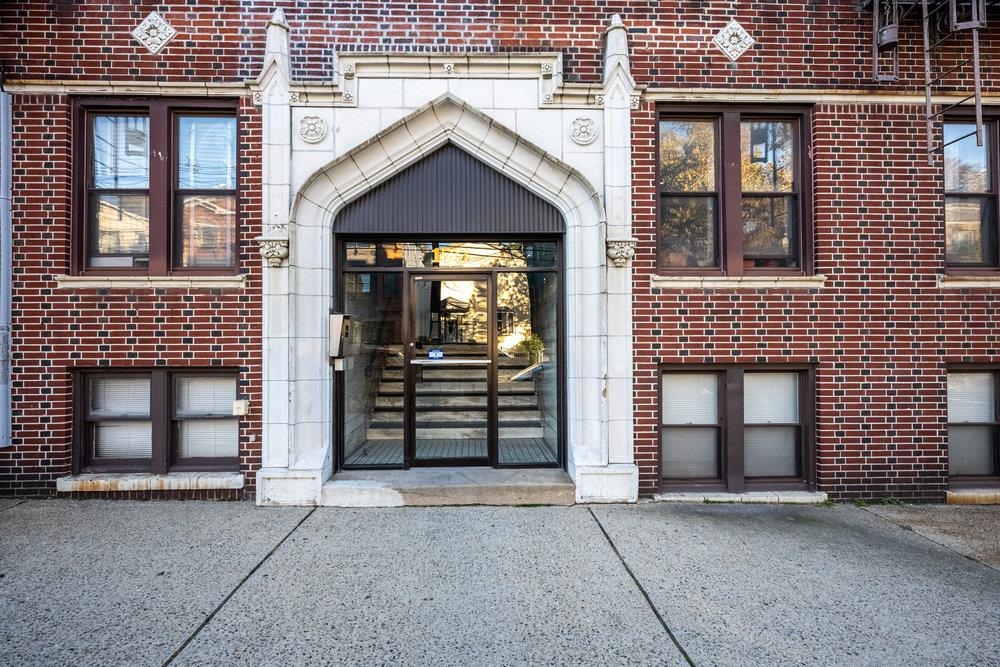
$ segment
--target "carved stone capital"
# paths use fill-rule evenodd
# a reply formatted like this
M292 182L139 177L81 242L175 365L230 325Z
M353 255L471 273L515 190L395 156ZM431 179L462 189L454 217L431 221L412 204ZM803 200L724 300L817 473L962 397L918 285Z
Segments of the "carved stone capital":
M262 237L256 239L258 244L260 253L267 262L268 266L272 268L280 268L285 260L289 257L289 239L284 237Z
M606 243L607 251L607 256L612 262L615 267L620 268L626 267L628 263L634 256L637 239L631 238L627 239L607 239Z

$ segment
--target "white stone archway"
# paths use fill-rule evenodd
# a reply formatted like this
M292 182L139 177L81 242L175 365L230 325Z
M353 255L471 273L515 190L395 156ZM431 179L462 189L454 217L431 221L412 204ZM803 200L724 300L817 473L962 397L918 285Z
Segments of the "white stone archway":
M591 99L605 111L594 132L603 137L603 147L586 157L591 178L604 178L598 189L580 171L449 91L406 112L399 121L369 130L370 137L298 180L293 172L298 155L314 159L319 148L293 150L289 104L313 104L292 90L288 77L287 28L277 15L269 26L268 50L256 95L264 110L264 196L265 236L259 239L269 265L264 274L264 413L263 466L257 477L258 504L320 504L323 485L332 476L333 442L332 370L328 358L327 322L334 282L333 239L336 213L352 201L449 142L556 206L565 219L564 269L567 388L567 468L575 482L577 501L616 502L636 500L639 473L632 457L631 316L629 132L634 85L628 73L623 27L617 19L609 30L604 93ZM380 115L377 104L364 109L342 106L326 111L331 132L302 140L353 143L359 136L330 137L341 127L340 115L354 119L355 128ZM358 106L369 90L359 82L360 72L352 65L333 104ZM519 79L525 112L537 114L538 104L550 104L555 93L531 94L533 79ZM573 118L556 110L544 112L559 132L542 143L557 143ZM433 88L435 79L420 74L418 64L404 62L419 71L399 75L416 90ZM559 63L542 66L540 85L549 85ZM487 59L480 68L505 68L511 77L513 64ZM382 73L378 84L387 90L393 80ZM529 58L516 73L535 65ZM594 169L593 158L600 158L604 168Z

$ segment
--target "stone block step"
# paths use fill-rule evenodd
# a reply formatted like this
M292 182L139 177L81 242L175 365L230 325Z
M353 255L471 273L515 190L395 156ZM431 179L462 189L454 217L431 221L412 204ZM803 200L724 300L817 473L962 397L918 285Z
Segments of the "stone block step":
M484 394L487 390L487 382L479 382L433 381L419 383L416 388L418 394ZM534 394L535 390L534 382L499 382L498 387L499 394ZM382 381L379 386L379 395L403 395L403 381Z
M450 426L452 427L417 427L417 439L442 439L446 440L465 439L485 439L487 435L487 428ZM539 426L502 426L498 429L500 438L545 438L545 429ZM403 428L371 426L366 431L366 438L370 440L403 439Z
M440 408L472 406L486 407L489 399L485 393L474 393L476 394L426 395L418 395L416 402L418 408ZM537 408L537 400L535 394L530 394L501 394L498 398L498 404L500 408ZM403 408L403 395L380 395L375 398L375 409Z
M418 424L433 422L461 422L459 423L486 421L486 408L476 407L470 410L425 409L417 411L416 418ZM532 422L536 424L541 424L542 415L539 409L533 410L502 410L499 415L501 424L511 422ZM402 425L403 414L401 410L376 410L372 415L371 420L373 424L380 424L390 423Z

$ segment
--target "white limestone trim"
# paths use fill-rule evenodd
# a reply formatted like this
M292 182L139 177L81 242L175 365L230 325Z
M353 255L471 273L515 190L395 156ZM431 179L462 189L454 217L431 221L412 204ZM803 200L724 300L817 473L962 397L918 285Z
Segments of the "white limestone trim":
M713 289L717 288L726 289L790 288L806 288L815 289L824 287L827 279L826 275L804 276L747 276L729 277L659 276L655 275L650 278L651 287L671 289L690 288Z
M969 489L951 489L946 491L946 503L952 505L1000 505L1000 488L992 487L994 488L985 487L987 488Z
M868 92L843 89L722 89L694 88L672 88L649 86L643 93L643 99L654 102L702 102L721 103L726 102L821 103L882 104L925 104L924 95L902 93ZM958 102L965 98L959 95L934 95L933 102L937 104L945 104ZM1000 95L985 95L982 102L986 105L1000 104Z
M674 503L747 504L817 504L827 502L828 494L824 492L792 491L759 491L757 492L731 493L721 492L672 492L653 494L653 500L657 502Z
M250 95L245 83L171 82L111 81L45 80L14 80L6 82L5 87L6 91L15 94L115 95L158 96L222 96L229 97Z
M1000 274L996 275L972 276L963 276L939 274L936 279L936 287L944 289L983 288L1000 288Z
M245 285L247 276L242 274L234 276L152 276L148 277L138 276L89 276L85 275L77 276L65 275L55 276L57 289L147 288L164 288L181 289L185 288L202 289L216 288L221 289L242 289Z
M145 473L90 473L61 477L56 480L57 491L62 493L77 492L169 491L210 490L242 489L245 483L243 475L238 472L184 472L161 475Z

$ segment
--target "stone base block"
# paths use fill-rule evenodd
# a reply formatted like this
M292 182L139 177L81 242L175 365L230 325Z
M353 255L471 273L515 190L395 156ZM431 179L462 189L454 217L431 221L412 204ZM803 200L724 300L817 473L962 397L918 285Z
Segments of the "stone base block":
M576 501L582 503L626 503L636 502L638 498L638 484L639 478L637 465L631 464L610 464L605 466L577 466L575 470L576 496Z
M949 490L946 493L946 503L957 505L993 505L1000 504L1000 488L984 488L982 489L971 489Z
M261 468L257 474L257 488L256 501L258 506L314 506L318 504L323 481L323 474L321 470L293 470L281 468Z

